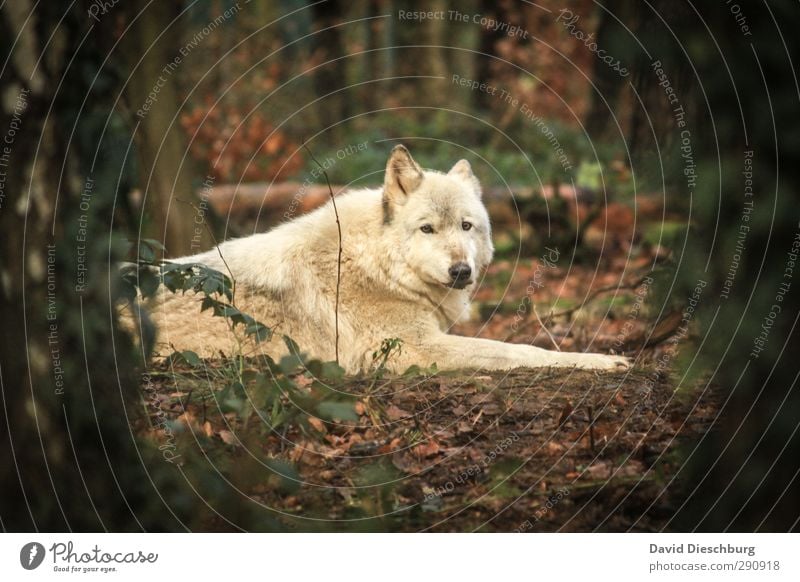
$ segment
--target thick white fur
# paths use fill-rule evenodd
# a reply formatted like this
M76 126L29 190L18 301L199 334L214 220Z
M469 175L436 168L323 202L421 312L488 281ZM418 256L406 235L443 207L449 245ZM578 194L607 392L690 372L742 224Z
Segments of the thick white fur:
M340 364L351 374L372 366L372 356L385 338L401 338L403 348L388 360L389 369L400 372L414 364L425 367L435 364L441 369L480 368L491 370L551 366L612 369L627 367L625 358L595 354L552 352L532 346L448 335L451 324L466 316L475 279L491 260L493 252L489 219L481 198L480 187L467 161L459 161L448 174L421 170L404 147L397 146L388 161L384 188L351 191L336 198L343 236L339 318ZM277 358L287 352L279 336L289 334L310 357L333 361L335 339L334 310L338 251L338 237L333 205L329 204L265 233L225 242L219 246L227 267L216 249L176 261L202 263L226 273L228 266L236 281L236 307L276 330L273 340L260 344L246 342L245 353L262 350ZM162 294L151 308L159 333L159 344L196 352L204 356L231 353L237 343L223 319L200 312L198 296ZM466 262L472 269L472 281L465 289L453 289L448 269L455 263ZM427 235L420 226L429 224L435 232ZM473 226L465 231L465 220Z

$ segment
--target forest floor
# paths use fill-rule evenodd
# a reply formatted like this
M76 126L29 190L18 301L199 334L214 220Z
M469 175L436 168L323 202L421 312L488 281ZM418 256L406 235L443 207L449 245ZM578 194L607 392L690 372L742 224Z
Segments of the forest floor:
M398 377L376 375L323 381L302 367L283 367L266 382L278 391L255 396L256 386L264 385L264 362L246 360L238 371L240 397L254 405L230 404L232 359L195 362L162 361L149 370L147 415L136 423L139 434L160 444L165 438L165 428L179 435L179 447L192 448L237 488L245 506L270 516L275 529L302 531L358 530L401 531L653 531L680 527L670 521L681 501L684 447L696 444L713 427L719 407L717 392L697 377L679 379L679 344L672 339L677 325L675 313L657 318L646 308L647 282L642 281L649 259L607 261L601 270L580 266L560 267L546 258L495 262L476 296L476 322L459 326L455 332L568 350L621 351L635 358L636 364L629 372L611 373L548 369L450 374L422 371ZM236 529L229 519L211 516L204 527L213 530ZM534 297L535 314L525 296ZM168 418L168 424L159 423L157 414Z

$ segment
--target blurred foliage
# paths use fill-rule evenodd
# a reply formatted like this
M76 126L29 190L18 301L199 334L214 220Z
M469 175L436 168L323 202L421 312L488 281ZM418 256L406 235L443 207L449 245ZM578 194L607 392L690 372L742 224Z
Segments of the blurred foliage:
M679 508L676 527L714 531L784 531L797 528L800 511L796 480L800 448L796 414L800 407L797 360L788 355L797 348L797 290L781 295L781 285L796 286L789 252L800 231L795 203L800 185L797 165L787 161L799 144L797 83L789 55L797 53L797 37L786 28L796 15L796 8L785 2L771 6L741 5L751 34L744 34L729 11L714 5L690 6L657 2L653 6L664 20L663 25L643 27L649 32L630 39L625 58L642 62L659 60L685 111L691 153L686 151L685 133L666 115L668 134L639 138L636 168L659 162L671 209L682 209L689 218L680 224L664 224L658 233L675 250L671 268L658 277L656 302L668 300L686 310L699 283L706 282L693 315L698 325L694 339L684 345L674 367L684 386L699 378L719 382L728 397L713 432L684 452L690 460L685 477L687 501ZM657 111L667 100L652 65L638 69L638 89L648 111ZM752 153L752 197L745 196L748 151ZM696 164L696 187L686 175L687 152ZM762 353L755 350L765 322L770 329ZM769 314L775 304L780 312L772 322ZM727 280L732 283L729 294L724 291ZM626 23L636 32L635 19Z

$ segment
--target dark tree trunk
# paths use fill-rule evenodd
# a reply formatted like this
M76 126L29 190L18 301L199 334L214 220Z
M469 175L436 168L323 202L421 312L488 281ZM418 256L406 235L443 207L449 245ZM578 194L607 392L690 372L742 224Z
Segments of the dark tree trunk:
M191 66L192 53L185 57L180 54L183 23L187 15L180 16L181 4L169 2L152 2L145 8L137 3L116 7L121 11L126 11L125 20L133 24L123 38L121 45L129 72L124 95L135 129L136 149L140 163L139 184L144 195L143 236L161 241L167 249L168 255L174 257L197 252L197 242L193 249L192 238L198 236L205 238L205 229L195 232L195 211L186 202L197 205L198 201L195 190L203 180L193 180L194 176L192 158L188 151L188 141L180 124L180 96L177 84L180 67ZM183 59L174 70L168 68L177 58ZM203 240L199 247L208 248L209 240Z
M126 428L124 422L98 423L95 417L118 420L131 395L130 343L113 334L110 324L107 288L108 215L104 215L111 192L90 189L75 150L70 150L66 140L76 115L75 68L67 69L86 17L74 11L58 29L66 43L51 43L45 54L47 66L35 69L35 61L57 24L55 8L37 10L27 25L22 24L33 6L23 0L5 8L0 19L5 55L17 33L27 50L15 53L12 66L3 72L2 84L19 96L14 105L1 111L0 129L16 128L11 145L0 218L0 269L4 278L0 314L5 330L0 341L0 380L4 394L0 449L5 458L0 465L0 481L3 485L2 526L6 530L125 529L138 528L133 514L109 495L119 492L120 464L127 461L124 454L113 459L105 457L104 447L121 454ZM92 66L88 50L78 57L77 66ZM64 72L68 80L60 94L55 91ZM114 365L115 349L126 357ZM80 137L72 144L79 149Z
M349 102L351 89L339 90L346 87L345 66L343 59L321 66L313 73L315 94L318 98L327 95L313 106L317 109L321 126L319 130L326 128L335 135L342 134L337 124L349 115ZM331 0L314 5L314 22L318 32L313 36L314 46L313 50L320 62L325 62L346 56L347 52L342 42L343 26L336 26L342 23L343 5L337 0Z
M181 524L168 504L180 474L175 466L153 466L147 471L143 462L153 458L151 449L134 440L128 424L140 411L133 345L129 338L115 330L114 280L121 240L112 234L115 198L123 194L129 171L118 151L129 144L123 127L110 107L118 83L113 75L99 66L109 45L101 27L95 27L92 40L77 48L91 21L84 6L65 9L20 0L0 10L0 35L3 59L11 50L11 41L19 35L17 47L0 83L18 97L0 110L0 130L11 138L1 171L5 171L0 209L0 295L0 320L5 328L0 340L0 389L3 395L0 419L0 479L3 489L0 504L0 524L3 530L28 531L177 529ZM47 42L56 31L60 42Z

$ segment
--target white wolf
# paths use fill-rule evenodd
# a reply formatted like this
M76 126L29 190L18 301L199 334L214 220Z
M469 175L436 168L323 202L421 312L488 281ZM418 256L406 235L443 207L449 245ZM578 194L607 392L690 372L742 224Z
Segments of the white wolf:
M373 355L385 338L400 338L403 347L386 362L389 369L400 373L412 365L448 370L466 368L500 370L554 366L599 369L624 369L629 365L625 357L583 353L558 353L531 346L447 334L452 324L468 315L469 297L480 272L489 264L493 254L490 222L481 198L481 188L466 159L457 162L447 174L421 169L404 146L396 146L388 159L383 188L350 191L336 198L342 234L339 322L340 364L351 374L373 366ZM279 337L286 333L310 356L326 361L335 359L335 303L339 239L333 205L329 204L265 233L228 241L207 252L175 261L202 263L233 276L236 286L235 305L276 331L272 340L260 344L248 343L247 350L261 350L276 358L288 351ZM192 350L206 356L230 351L232 336L224 319L200 312L198 298L163 293L151 309L160 332L159 344L171 344L178 350Z

